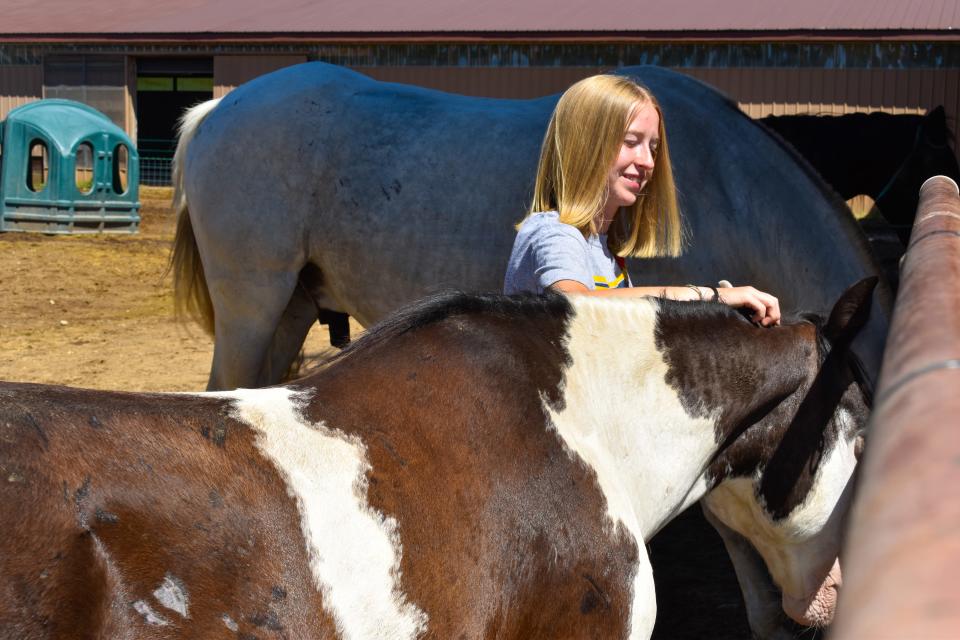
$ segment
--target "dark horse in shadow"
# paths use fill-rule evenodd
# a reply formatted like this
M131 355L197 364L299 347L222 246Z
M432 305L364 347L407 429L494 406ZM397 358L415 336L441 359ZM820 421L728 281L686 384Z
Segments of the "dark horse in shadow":
M960 170L955 153L950 144L953 135L949 128L943 107L939 106L924 115L873 113L857 113L838 116L798 115L786 116L769 116L758 120L791 144L845 200L863 194L873 197L877 209L904 243L908 240L918 202L919 189L924 180L934 175L945 175L955 180L960 179Z
M858 113L835 116L802 115L766 117L758 120L794 147L846 201L861 194L874 198L874 209L861 225L889 283L895 292L899 281L899 264L909 238L917 206L920 186L928 178L935 175L945 175L960 181L960 168L950 142L953 138L942 105L924 115L873 113Z

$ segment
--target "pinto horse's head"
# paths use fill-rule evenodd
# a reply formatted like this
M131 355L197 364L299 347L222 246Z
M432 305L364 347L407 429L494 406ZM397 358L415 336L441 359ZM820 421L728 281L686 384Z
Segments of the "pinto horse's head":
M844 520L852 497L854 472L861 447L871 397L858 362L848 346L867 319L875 277L858 282L839 299L825 325L805 328L815 346L809 361L783 362L784 395L759 410L761 418L728 432L727 445L713 462L710 472L714 488L703 502L710 515L749 540L762 557L773 580L782 592L783 611L794 620L808 626L823 626L832 621L841 580L838 556Z

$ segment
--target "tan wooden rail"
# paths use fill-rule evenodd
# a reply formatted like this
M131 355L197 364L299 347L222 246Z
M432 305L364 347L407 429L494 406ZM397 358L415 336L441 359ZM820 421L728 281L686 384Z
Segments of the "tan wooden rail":
M908 249L901 267L901 280L868 433L866 451L842 560L843 580L837 619L829 635L830 640L898 639L960 639L960 198L956 182L939 175L924 183Z

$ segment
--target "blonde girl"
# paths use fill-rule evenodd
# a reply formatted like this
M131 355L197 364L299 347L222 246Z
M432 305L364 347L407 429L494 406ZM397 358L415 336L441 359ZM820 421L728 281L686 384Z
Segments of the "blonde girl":
M504 292L557 290L566 294L597 295L660 295L679 300L715 298L730 305L752 309L754 321L767 325L779 323L780 313L777 298L749 286L719 288L697 285L632 287L622 259L629 257L679 256L683 248L683 228L673 178L662 111L651 92L627 77L600 74L577 82L564 93L553 112L543 143L530 212L520 224L505 277Z

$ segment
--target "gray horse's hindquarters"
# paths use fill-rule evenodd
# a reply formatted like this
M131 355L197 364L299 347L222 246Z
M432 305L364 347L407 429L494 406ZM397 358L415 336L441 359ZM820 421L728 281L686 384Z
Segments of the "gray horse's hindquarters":
M294 350L277 342L274 329L284 323L299 271L310 262L323 274L318 300L369 325L405 303L445 288L479 291L499 291L516 224L529 202L540 142L557 97L528 101L477 99L376 81L338 67L313 62L270 74L232 91L200 125L186 155L184 178L190 216L217 316L215 359L210 386L224 388L274 383L289 362L267 368L268 353ZM721 278L771 291L787 307L825 313L847 285L877 270L861 233L842 204L792 151L776 141L715 90L685 76L654 67L622 69L650 87L661 102L690 242L686 254L678 259L631 261L631 273L638 284L714 283ZM878 371L890 305L882 286L879 304L860 353L872 372ZM301 331L279 332L288 342Z

